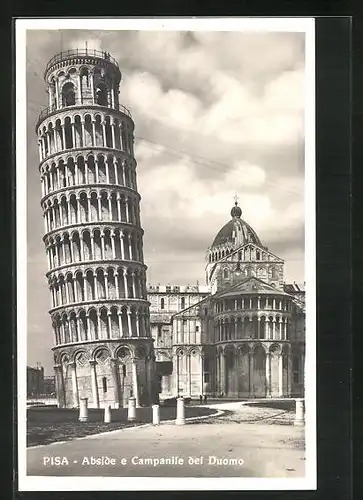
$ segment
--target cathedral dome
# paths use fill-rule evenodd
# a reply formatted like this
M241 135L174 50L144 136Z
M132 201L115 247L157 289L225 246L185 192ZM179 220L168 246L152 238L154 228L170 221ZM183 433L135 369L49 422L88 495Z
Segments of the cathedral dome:
M241 217L243 212L236 202L231 211L232 219L224 226L220 230L213 241L212 248L227 244L238 247L249 242L261 247L263 246L257 234L250 225L245 222Z

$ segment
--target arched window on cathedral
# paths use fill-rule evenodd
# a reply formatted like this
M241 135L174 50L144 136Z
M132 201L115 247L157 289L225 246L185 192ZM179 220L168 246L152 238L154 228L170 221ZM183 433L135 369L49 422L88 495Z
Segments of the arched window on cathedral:
M181 300L181 308L182 310L185 309L185 297L182 297Z
M65 107L75 105L75 92L73 83L69 82L68 82L63 86L62 91L62 103L63 107Z
M160 304L160 308L163 309L165 308L165 299L163 298L161 298Z
M229 271L226 267L223 272L223 275L224 279L228 279L229 277Z

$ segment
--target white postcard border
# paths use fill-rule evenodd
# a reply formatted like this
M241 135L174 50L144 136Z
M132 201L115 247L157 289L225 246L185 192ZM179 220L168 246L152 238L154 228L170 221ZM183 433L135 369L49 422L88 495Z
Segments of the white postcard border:
M316 427L316 286L315 181L315 23L313 18L179 18L139 19L135 18L93 19L16 19L16 152L17 288L17 320L18 434L18 491L61 491L186 490L313 490L317 488ZM306 295L306 359L305 363L306 447L306 474L304 478L233 478L109 477L74 477L26 476L26 376L27 356L26 352L27 338L27 205L26 172L27 159L26 100L26 30L53 30L64 29L101 30L198 31L305 32L305 91L305 257Z

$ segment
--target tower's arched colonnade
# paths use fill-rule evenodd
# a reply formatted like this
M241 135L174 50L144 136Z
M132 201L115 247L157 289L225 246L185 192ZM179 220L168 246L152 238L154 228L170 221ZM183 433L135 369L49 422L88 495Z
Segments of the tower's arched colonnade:
M119 88L121 73L116 62L107 52L73 50L56 55L46 66L45 79L49 96L49 106L41 112L36 128L40 161L39 168L42 190L41 204L44 218L44 238L49 270L47 275L51 298L51 314L54 342L54 355L58 397L60 406L71 407L78 406L80 397L89 397L89 405L97 407L106 403L116 407L125 404L130 395L135 395L138 404L149 403L155 399L155 359L150 331L149 308L146 292L146 268L143 255L143 233L140 217L140 196L137 190L136 161L134 157L134 124L129 110L119 103Z
M86 395L90 407L97 408L109 405L113 407L127 406L129 396L135 396L140 403L148 402L149 385L153 385L154 375L154 354L152 346L147 340L124 339L120 342L114 342L110 340L101 340L97 342L62 347L54 353L56 386L60 407L78 407L80 398Z

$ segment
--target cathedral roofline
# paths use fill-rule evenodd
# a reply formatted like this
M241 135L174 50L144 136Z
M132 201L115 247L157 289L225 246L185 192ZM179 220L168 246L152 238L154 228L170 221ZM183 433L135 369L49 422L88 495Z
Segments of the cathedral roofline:
M293 293L291 294L298 293L305 293L305 285L306 287L305 281L303 284L299 284L295 282L291 283L284 283L284 288L287 293Z
M200 301L186 308L171 315L171 319L172 319L176 316L178 316L193 308L198 306L201 304L206 302L212 298L214 296L209 295Z
M276 258L278 263L280 263L284 264L285 262L286 261L269 250L269 248L264 246L260 246L255 243L251 242L246 242L248 243L245 243L233 250L227 255L213 262L213 264L216 264L224 262L228 262L230 257L234 255L240 251L245 247L251 245L252 245ZM267 262L271 264L276 261L260 260L255 262L263 263ZM206 264L206 267L210 264L212 263L208 261ZM208 251L207 253L207 259L208 257Z
M219 298L225 296L227 296L233 292L238 292L238 288L240 288L244 285L251 281L255 281L264 286L268 290L258 291L260 290L252 291L249 290L244 292L242 289L240 292L241 294L245 293L246 295L250 295L257 294L255 295L266 294L286 296L291 296L282 290L275 288L259 278L252 276L240 281L235 284L216 292L212 297L215 298Z
M173 284L163 285L159 284L157 285L153 285L149 283L147 286L147 293L200 293L204 294L209 293L209 288L205 285L181 285Z

